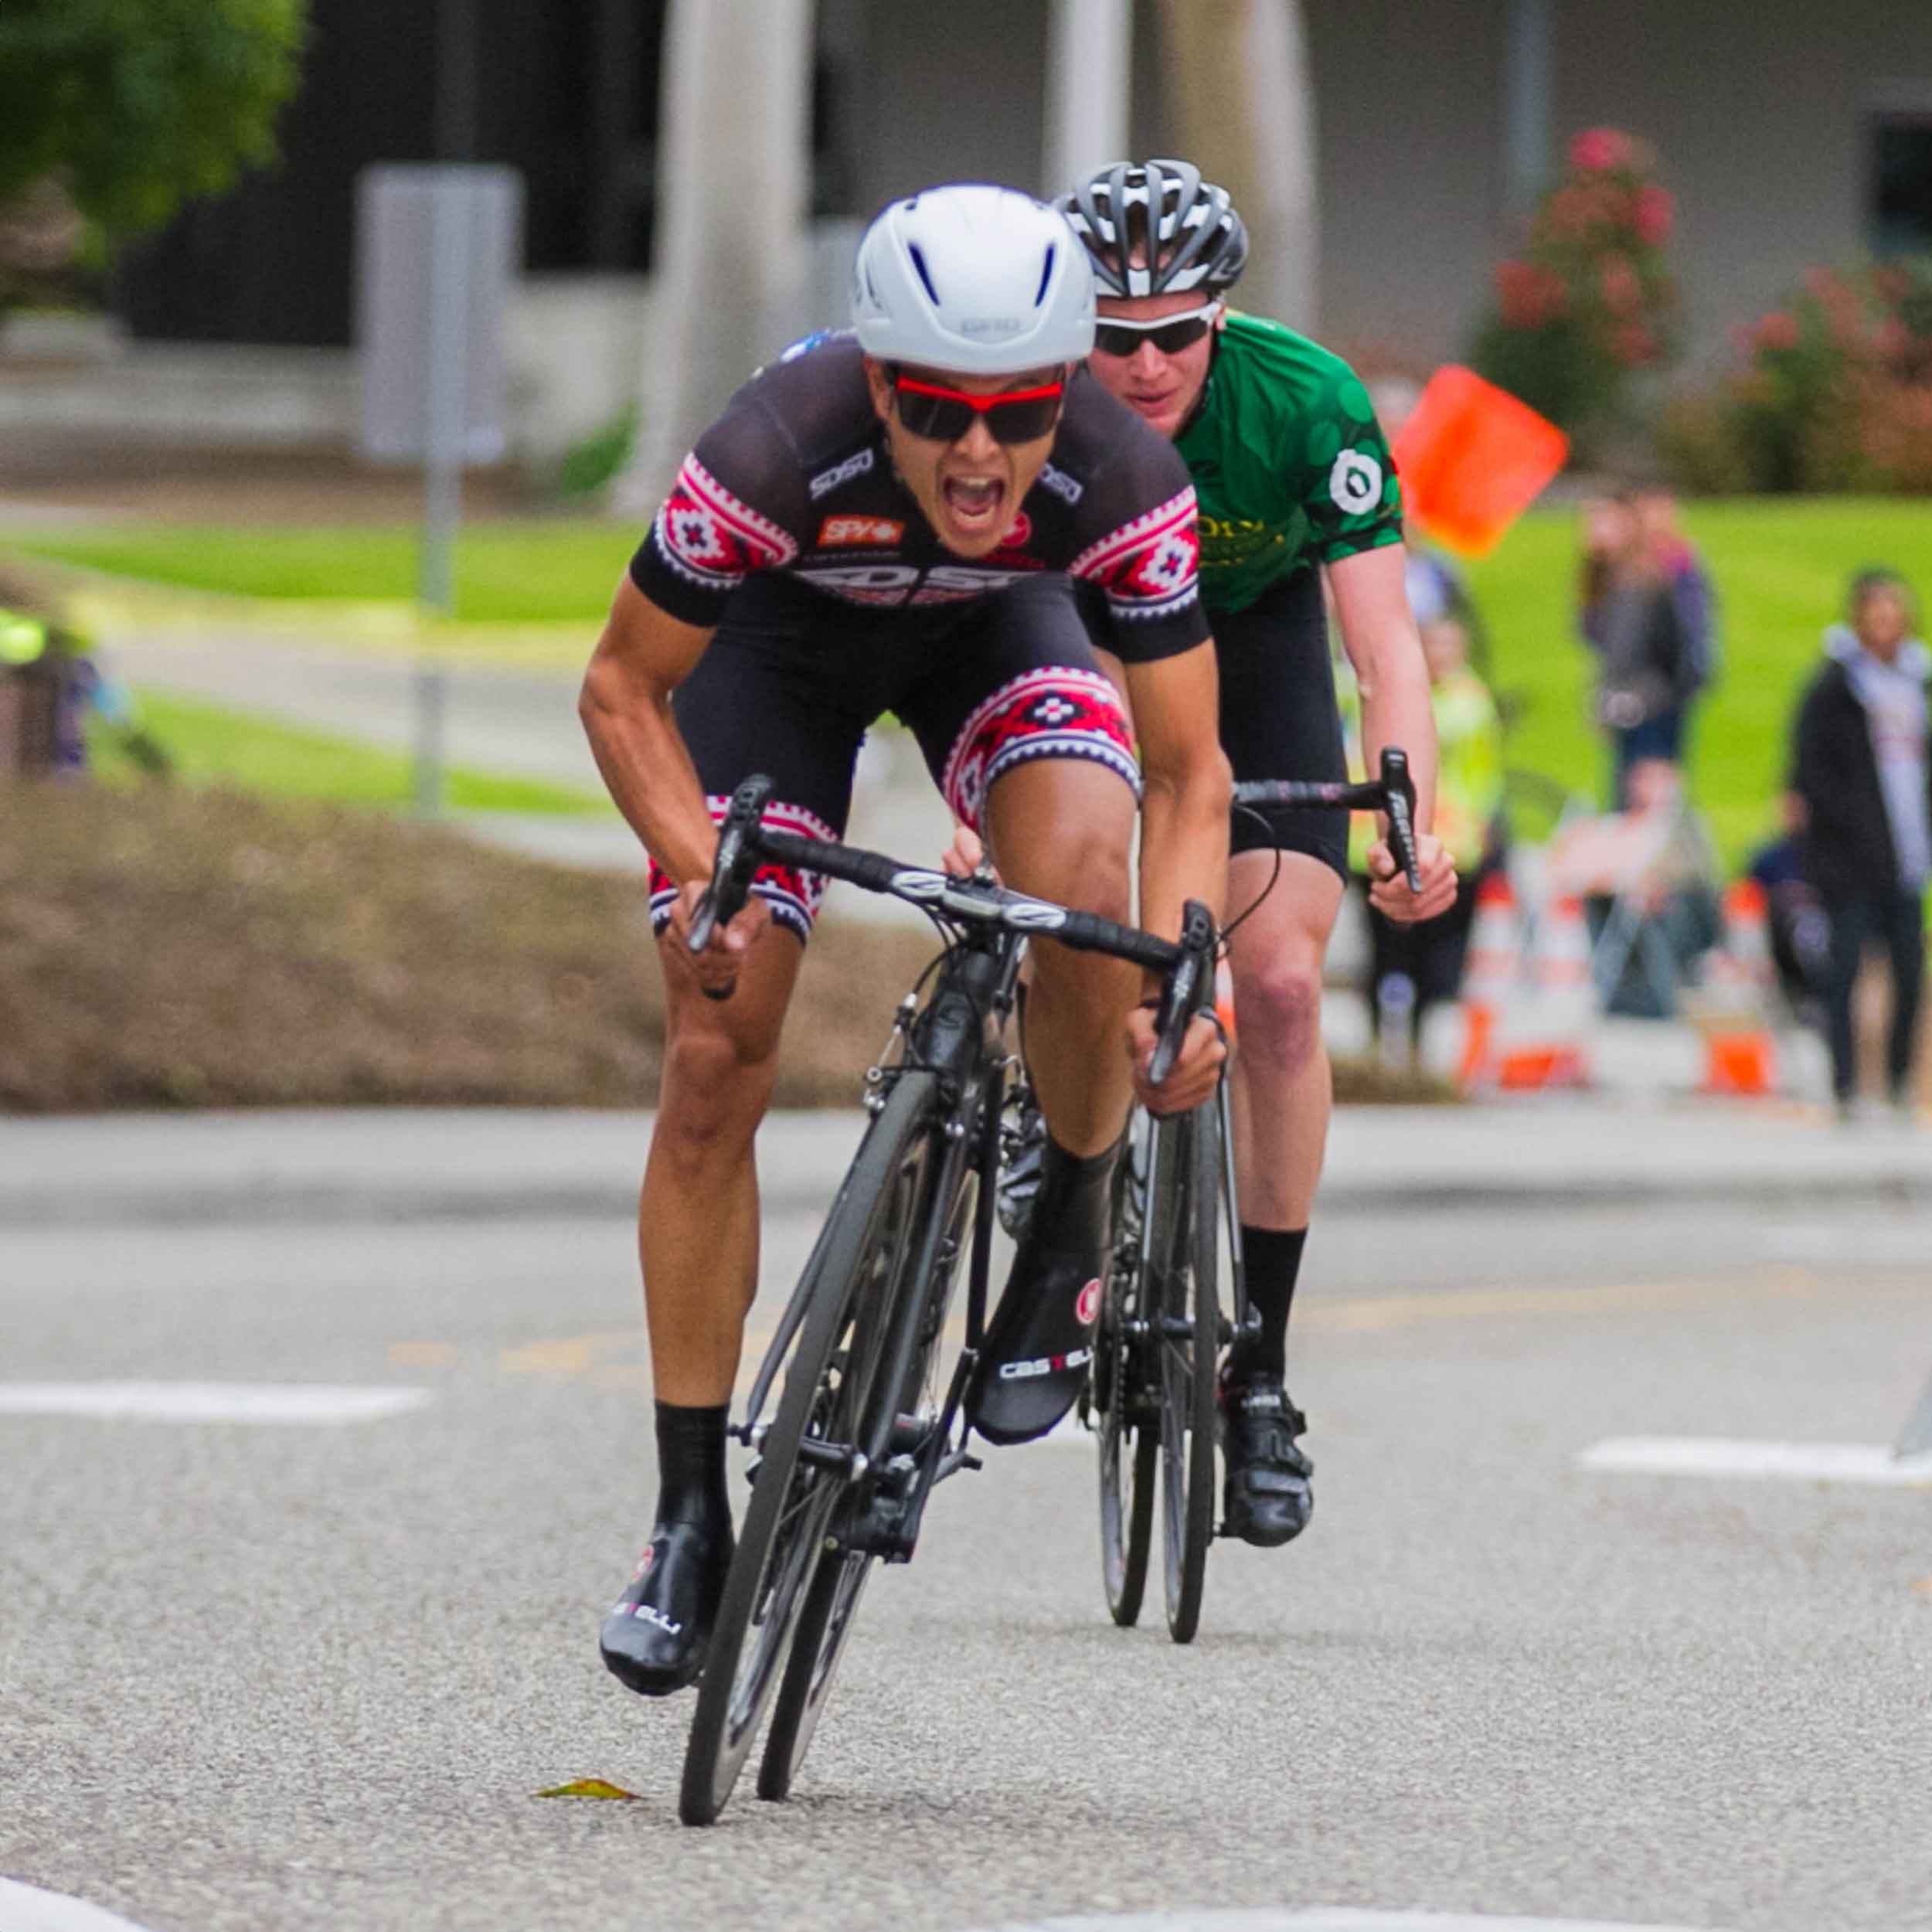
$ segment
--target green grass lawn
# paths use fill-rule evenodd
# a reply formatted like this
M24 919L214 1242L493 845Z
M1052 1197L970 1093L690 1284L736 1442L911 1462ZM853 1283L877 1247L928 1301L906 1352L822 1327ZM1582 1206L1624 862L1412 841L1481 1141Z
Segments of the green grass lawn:
M1685 526L1706 556L1720 597L1725 662L1721 679L1695 713L1691 752L1693 791L1733 862L1772 826L1793 702L1817 660L1821 628L1838 614L1849 573L1875 560L1901 570L1932 597L1932 512L1923 500L1830 498L1716 502L1686 506ZM1470 572L1492 636L1492 675L1498 690L1515 699L1509 762L1595 795L1602 792L1607 757L1587 714L1593 662L1573 633L1571 614L1577 519L1567 511L1528 516L1497 552ZM417 570L414 532L396 527L306 529L178 526L34 533L20 546L48 556L151 580L266 597L393 600L410 597ZM457 563L459 616L471 623L555 621L595 625L639 534L633 525L583 519L472 523L461 534ZM390 760L386 797L406 791L401 760ZM270 757L261 766L271 780L283 766ZM570 661L580 662L583 644L573 640Z
M1847 580L1858 567L1879 562L1900 570L1927 596L1932 596L1932 507L1920 499L1742 500L1686 505L1685 532L1702 551L1719 596L1723 663L1719 679L1694 710L1689 751L1692 792L1733 866L1774 828L1788 756L1788 731L1798 697L1819 661L1822 629L1841 615ZM1600 797L1607 786L1608 753L1588 716L1594 661L1574 633L1572 611L1578 520L1573 513L1543 512L1526 518L1494 555L1470 567L1470 578L1490 634L1492 683L1515 700L1508 761Z
M404 755L194 700L152 692L138 693L140 723L171 760L173 781L192 787L219 786L267 797L389 809L408 804L414 798L411 762ZM605 802L588 791L456 767L444 774L444 800L451 810L576 815L606 809ZM97 728L90 732L90 759L98 774L114 782L134 782L141 774L108 733Z
M372 601L409 600L416 593L420 548L414 529L396 526L311 527L180 525L114 527L9 536L13 547L32 554L149 581L250 597ZM584 519L466 524L459 533L455 562L457 619L468 622L598 621L641 534L633 524Z

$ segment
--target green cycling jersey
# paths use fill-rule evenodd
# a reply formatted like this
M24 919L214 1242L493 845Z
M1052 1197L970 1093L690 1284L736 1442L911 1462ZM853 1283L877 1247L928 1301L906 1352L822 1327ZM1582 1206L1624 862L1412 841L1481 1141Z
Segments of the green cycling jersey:
M1209 611L1243 610L1270 584L1308 563L1327 563L1401 540L1400 486L1366 387L1342 359L1277 322L1230 311L1221 334L1200 407L1175 443L1192 476L1199 501L1201 594Z

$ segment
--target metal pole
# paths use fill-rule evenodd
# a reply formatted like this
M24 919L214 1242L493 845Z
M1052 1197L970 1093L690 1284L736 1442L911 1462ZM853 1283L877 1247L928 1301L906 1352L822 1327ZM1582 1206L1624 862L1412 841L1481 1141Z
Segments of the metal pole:
M1111 162L1128 158L1131 7L1129 0L1052 0L1049 18L1047 117L1043 162L1045 194L1051 197L1067 190L1080 174Z
M1505 212L1512 219L1526 217L1532 211L1550 175L1553 143L1556 26L1551 0L1512 0L1508 18L1505 79Z
M471 211L465 182L443 178L430 185L430 240L424 484L424 523L420 561L420 597L427 611L447 619L454 612L454 550L460 518L468 360L466 301ZM415 680L416 743L413 793L419 812L434 816L442 803L446 678L432 651L426 648L419 657Z

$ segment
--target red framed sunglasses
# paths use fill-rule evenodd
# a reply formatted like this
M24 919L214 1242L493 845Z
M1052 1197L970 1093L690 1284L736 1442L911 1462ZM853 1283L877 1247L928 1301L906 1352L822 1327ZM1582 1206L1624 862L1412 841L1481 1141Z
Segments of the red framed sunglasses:
M1023 444L1050 434L1056 421L1065 386L1063 379L1026 389L980 396L915 379L894 370L893 381L900 420L910 434L951 444L968 434L975 417L982 418L992 439L1003 445Z

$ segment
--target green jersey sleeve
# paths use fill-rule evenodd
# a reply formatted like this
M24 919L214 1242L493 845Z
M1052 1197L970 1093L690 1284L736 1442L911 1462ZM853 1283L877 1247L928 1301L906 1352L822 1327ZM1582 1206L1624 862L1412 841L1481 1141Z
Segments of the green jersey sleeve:
M1319 350L1307 359L1303 369L1309 388L1298 419L1285 424L1288 461L1299 465L1299 489L1310 522L1310 551L1325 564L1401 540L1402 500L1394 463L1365 385L1339 358Z

